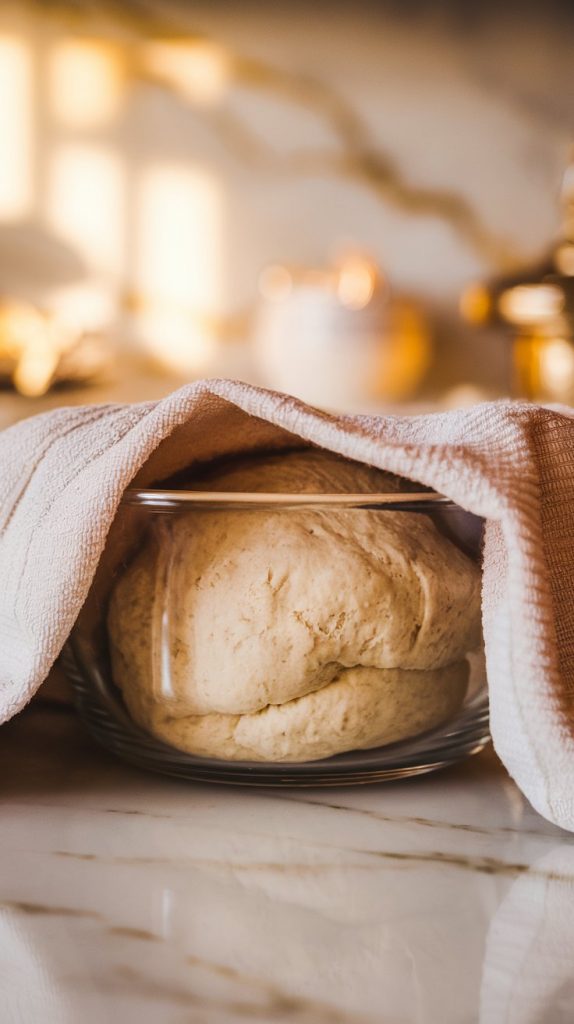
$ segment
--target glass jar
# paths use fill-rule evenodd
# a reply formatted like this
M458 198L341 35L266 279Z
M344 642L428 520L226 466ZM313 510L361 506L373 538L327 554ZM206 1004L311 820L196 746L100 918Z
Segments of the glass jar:
M392 779L432 771L481 750L489 740L487 691L480 627L480 550L482 521L435 493L327 494L222 493L190 490L127 490L89 595L64 651L64 664L74 684L77 706L93 736L116 753L139 766L190 779L244 784L337 785Z

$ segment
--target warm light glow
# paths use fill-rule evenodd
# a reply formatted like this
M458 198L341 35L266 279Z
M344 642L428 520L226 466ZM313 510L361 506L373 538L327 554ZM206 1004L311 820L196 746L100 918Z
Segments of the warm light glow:
M291 293L293 286L292 276L286 268L280 265L270 265L261 272L258 280L259 290L262 297L269 301L280 301L284 299Z
M113 318L115 310L115 297L108 287L92 282L82 282L75 284L51 289L47 301L51 313L62 325L77 333L100 330L106 327Z
M556 249L554 256L554 261L557 268L560 272L566 276L574 276L574 245L571 241L563 244Z
M471 407L487 400L488 398L488 393L478 386L471 383L462 383L449 389L443 397L441 404L448 409L462 409Z
M142 180L138 197L137 288L145 297L145 307L140 317L141 334L149 349L167 366L184 373L193 373L204 369L213 352L214 342L207 326L200 326L219 309L221 283L221 194L216 182L208 174L169 164L157 164L148 169Z
M0 36L0 218L5 219L19 218L29 212L32 194L32 59L28 47L16 37Z
M0 306L0 358L13 365L12 380L19 393L29 396L40 396L48 390L57 367L60 357L73 343L73 338L67 331L62 329L51 317L40 312L34 307L24 303L8 302Z
M112 274L121 270L123 238L124 192L123 168L120 159L105 147L78 144L59 147L51 162L49 177L48 218L51 226L60 237L70 243L85 259L91 269Z
M0 350L3 356L11 358L18 358L28 343L34 344L45 334L45 319L36 308L24 302L12 301L0 303Z
M14 371L13 378L14 385L20 394L30 397L39 397L47 392L58 364L58 352L46 345L40 344L36 346L30 346L23 355Z
M462 317L468 322L472 324L482 324L486 322L492 310L492 302L488 289L484 286L480 284L470 284L463 292L460 299L459 307Z
M522 285L511 288L501 294L498 304L500 312L504 319L516 324L525 324L538 323L552 319L559 314L563 306L563 296L560 289L550 284L538 284L534 285Z
M176 40L156 41L147 45L143 52L144 68L155 77L168 83L177 89L187 99L196 104L208 106L218 102L224 93L229 80L230 70L228 56L221 47L208 41Z
M139 192L139 232L138 277L142 290L163 300L172 299L175 303L212 311L219 297L221 213L221 200L220 191L212 177L206 173L170 164L155 164L144 173Z
M540 365L539 369L541 385L547 392L558 400L571 396L574 385L574 346L561 337L546 340L540 351Z
M55 116L64 126L84 129L103 125L112 120L119 109L122 93L122 68L118 53L108 44L94 40L70 39L59 43L53 48L49 65L49 96L51 108Z
M145 307L140 319L140 329L142 338L148 350L165 368L182 375L197 374L207 371L216 353L217 347L216 339L207 327L195 321L192 314L183 310L165 309L161 305L150 302Z
M387 326L378 346L378 371L371 382L372 394L394 401L402 401L414 394L430 364L431 358L431 340L427 324L419 308L408 300L398 298L389 306Z
M337 285L337 294L342 305L351 310L359 310L368 305L374 294L377 277L376 269L369 261L358 259L352 259L343 264L340 270Z

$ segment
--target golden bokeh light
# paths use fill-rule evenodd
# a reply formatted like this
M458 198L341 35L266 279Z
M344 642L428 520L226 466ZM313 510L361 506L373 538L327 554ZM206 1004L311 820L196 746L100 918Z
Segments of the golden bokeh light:
M125 211L125 186L122 160L107 146L74 143L59 146L54 152L49 167L47 217L50 225L58 236L69 243L83 257L91 270L111 276L120 272L122 267Z
M193 373L204 369L213 353L215 343L206 324L221 302L221 253L222 207L220 190L214 178L205 172L167 163L158 163L149 167L143 176L138 193L137 288L147 298L139 317L139 332L149 351L167 367L181 373Z
M167 307L158 301L147 300L144 304L139 320L139 334L146 348L155 361L165 369L182 376L194 375L207 372L217 352L217 341L212 331L200 320L196 320L191 312Z
M148 43L142 51L142 61L144 69L147 73L177 89L185 99L199 106L208 106L218 102L225 93L230 77L230 67L228 55L222 47L209 41L199 40L158 40Z
M54 46L49 58L48 85L50 108L57 122L64 126L79 129L87 129L104 125L112 121L120 108L123 90L123 69L119 54L111 45L98 40L84 39L67 39Z
M486 323L492 311L492 300L488 288L480 283L473 283L464 289L459 302L459 309L462 317L469 323L476 325L480 325Z
M432 350L430 332L425 319L417 305L405 298L396 298L389 307L386 331L381 338L377 353L377 364L372 383L373 396L378 396L390 401L402 401L413 395L430 365Z
M565 242L557 248L554 254L554 261L559 272L566 276L574 276L574 243L570 242Z
M498 305L501 316L506 320L515 324L523 324L538 323L554 319L562 310L564 299L561 289L550 284L537 284L533 285L519 285L511 288L502 293L498 301Z
M368 260L357 257L350 258L343 263L340 269L337 284L337 294L342 305L351 310L360 310L366 307L373 297L377 281L377 267Z
M20 393L29 397L40 396L48 390L62 354L73 344L73 336L59 325L50 315L41 312L33 306L22 302L9 301L0 303L0 361L9 367L13 384Z
M30 50L25 42L14 36L0 34L0 218L4 220L17 219L29 213L32 202L32 187L33 85L33 62Z
M557 400L566 400L571 399L574 392L574 345L563 338L558 337L547 340L539 354L540 364L539 370L541 384L544 391Z
M514 339L513 348L514 394L538 402L565 402L571 404L574 400L574 343L560 334L552 334L536 329L530 329L518 333Z

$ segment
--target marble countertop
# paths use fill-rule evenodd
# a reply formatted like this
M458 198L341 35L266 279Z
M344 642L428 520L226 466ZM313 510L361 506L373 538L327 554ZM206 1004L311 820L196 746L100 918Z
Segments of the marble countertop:
M99 1024L116 1019L124 1024L233 1024L248 1021L307 1024L535 1024L571 1021L574 990L570 959L574 943L574 839L541 819L526 803L491 751L433 776L354 789L246 790L195 785L139 772L96 747L70 709L41 700L1 730L2 841L0 845L0 998L3 1024Z

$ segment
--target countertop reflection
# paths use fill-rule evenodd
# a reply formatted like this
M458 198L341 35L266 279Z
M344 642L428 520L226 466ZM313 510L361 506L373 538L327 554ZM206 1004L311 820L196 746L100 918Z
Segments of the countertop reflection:
M251 1020L282 1024L367 1024L559 1024L571 1020L574 1002L571 952L574 947L574 839L535 815L490 751L457 767L406 782L351 789L263 791L200 786L140 773L95 747L69 708L40 701L2 729L0 747L2 818L0 853L0 1000L3 1024L99 1024L112 1019L128 1024L229 1024Z

